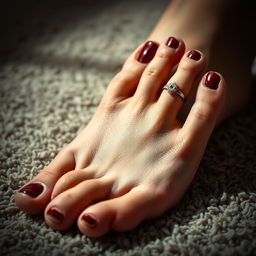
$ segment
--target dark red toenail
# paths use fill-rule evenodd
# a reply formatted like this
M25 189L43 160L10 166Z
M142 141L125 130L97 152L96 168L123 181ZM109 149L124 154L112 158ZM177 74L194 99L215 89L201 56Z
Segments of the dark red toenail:
M97 221L89 215L87 214L86 214L82 216L82 220L83 220L91 227L95 227L97 225Z
M218 87L220 81L220 77L217 73L213 72L208 72L205 79L205 86L211 89L212 89L216 90Z
M63 221L64 217L58 210L54 208L50 208L47 212L47 215L49 215L53 221L59 223Z
M201 55L198 51L194 50L192 50L188 53L187 57L196 61L200 60L201 56Z
M179 46L179 42L176 38L172 37L169 37L166 43L167 46L175 49Z
M154 57L158 47L158 44L152 41L149 41L145 43L137 59L139 62L144 63L149 63L153 58Z
M23 193L30 196L31 197L35 198L40 195L43 191L44 190L44 186L42 184L38 183L31 183L24 187L19 190L18 192Z

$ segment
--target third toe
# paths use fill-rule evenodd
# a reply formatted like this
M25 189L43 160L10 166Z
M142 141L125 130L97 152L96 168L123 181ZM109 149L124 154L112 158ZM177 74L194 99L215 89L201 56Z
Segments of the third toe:
M186 53L185 53L180 62L176 71L167 83L169 85L162 88L162 92L158 101L158 105L159 111L164 113L164 115L170 115L171 113L173 119L176 119L177 114L188 96L195 81L202 72L206 64L206 60L204 54L196 50L192 50ZM170 109L172 110L170 113ZM166 90L163 89L166 88Z
M104 199L109 193L111 189L112 184L110 180L100 178L98 179L93 179L85 181L80 183L74 187L65 191L54 198L49 204L46 208L45 213L45 219L47 224L53 228L59 230L65 230L71 226L77 217L81 212L85 208L96 201Z

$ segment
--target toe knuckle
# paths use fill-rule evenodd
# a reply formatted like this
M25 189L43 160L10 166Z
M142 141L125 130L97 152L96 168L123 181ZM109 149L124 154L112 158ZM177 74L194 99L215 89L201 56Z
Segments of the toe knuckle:
M212 121L214 118L214 117L209 108L210 107L204 106L205 107L201 106L197 106L199 107L196 107L194 111L194 115L196 119L201 121L208 122Z
M74 149L76 148L74 148L72 143L70 143L61 150L58 155L59 157L63 157L65 159L67 157L72 157L74 154L76 150Z
M114 113L115 112L119 109L119 105L118 102L115 101L110 99L105 99L105 100L101 102L99 109L100 110L101 110L103 114L109 113L110 114Z
M50 179L56 176L56 171L49 169L45 169L39 174Z
M145 71L145 75L151 77L158 77L159 76L159 72L158 68L154 67L148 67Z
M130 77L127 74L127 73L121 71L113 78L112 83L117 84L119 86L123 86L127 85L130 81Z
M74 194L68 191L66 191L66 192L62 194L62 198L63 202L67 203L68 202L75 202L76 199Z
M207 116L203 110L202 109L198 109L200 110L195 111L195 114L194 112L196 119L204 121L207 120Z
M190 73L196 72L194 71L197 69L197 65L194 64L194 65L190 62L186 61L182 61L179 66L179 70L183 72Z
M71 171L63 175L60 179L60 180L63 185L65 184L69 184L73 178L75 174L76 171Z
M128 112L128 116L127 116L131 122L136 122L143 112L145 108L145 98L139 97L138 96L138 100L129 106L130 107L126 109L130 110Z
M139 73L137 72L141 69L138 65L134 65L136 64L132 62L127 62L124 66L122 70L121 72L120 70L120 73L124 72L124 73L128 74L126 73L134 74Z

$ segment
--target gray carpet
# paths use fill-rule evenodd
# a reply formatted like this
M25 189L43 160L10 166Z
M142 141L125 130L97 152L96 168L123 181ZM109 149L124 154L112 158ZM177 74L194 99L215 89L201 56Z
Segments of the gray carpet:
M43 2L25 1L3 1L0 8L1 24L1 51L0 64L1 105L0 110L1 129L0 212L0 255L134 255L256 255L256 149L256 110L251 108L224 123L214 132L194 181L180 204L173 210L154 220L144 222L134 230L124 233L111 232L101 239L91 239L81 234L75 226L63 233L54 231L45 224L42 216L32 217L21 212L14 204L14 192L35 175L53 158L58 151L74 137L79 129L89 121L109 81L133 49L146 38L164 8L167 1L75 1L49 1Z

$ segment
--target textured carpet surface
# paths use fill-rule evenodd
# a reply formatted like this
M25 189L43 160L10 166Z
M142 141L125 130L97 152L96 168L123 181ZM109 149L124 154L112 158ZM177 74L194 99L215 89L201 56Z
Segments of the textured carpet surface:
M0 204L0 255L228 255L256 255L256 149L256 112L252 109L226 121L212 136L199 169L193 182L179 206L156 219L144 222L132 231L124 233L112 232L100 239L91 239L81 234L75 226L66 232L55 232L45 224L42 216L29 216L20 211L14 204L14 194L17 189L34 176L48 163L64 145L71 141L78 131L90 120L109 81L133 49L146 38L165 6L166 1L137 1L47 1L41 4L36 1L18 1L14 5L2 3L1 14L1 34L0 81L1 87L0 102L1 137Z

